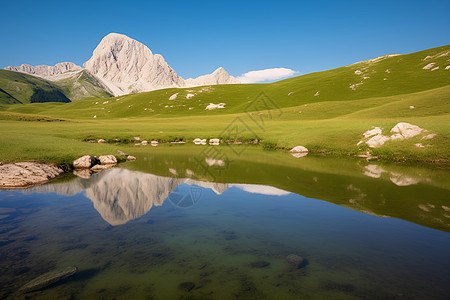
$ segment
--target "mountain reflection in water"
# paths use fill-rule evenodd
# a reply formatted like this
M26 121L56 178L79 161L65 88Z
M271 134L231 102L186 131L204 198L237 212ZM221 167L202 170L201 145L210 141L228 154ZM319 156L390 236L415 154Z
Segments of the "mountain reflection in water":
M38 186L27 190L27 192L36 193L56 193L60 195L69 196L84 192L85 196L91 200L95 208L106 222L114 226L123 224L129 221L137 218L147 213L154 206L161 206L166 199L170 198L172 192L174 199L177 192L176 190L181 184L189 185L191 188L200 187L195 189L201 193L202 188L211 189L215 194L220 195L229 188L232 184L199 181L188 178L174 178L158 176L150 174L118 168L115 168L95 174L89 179L76 178L68 182L60 183L54 183ZM268 186L245 184L233 184L238 188L247 192L271 195L284 195L290 193L273 187Z

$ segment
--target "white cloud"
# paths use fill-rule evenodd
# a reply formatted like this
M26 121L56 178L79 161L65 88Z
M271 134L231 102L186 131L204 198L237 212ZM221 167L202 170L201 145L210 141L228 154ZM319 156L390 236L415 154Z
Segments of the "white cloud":
M299 73L291 69L285 68L271 68L262 70L251 71L244 74L236 78L242 83L252 83L270 81L277 80L288 77L289 77Z

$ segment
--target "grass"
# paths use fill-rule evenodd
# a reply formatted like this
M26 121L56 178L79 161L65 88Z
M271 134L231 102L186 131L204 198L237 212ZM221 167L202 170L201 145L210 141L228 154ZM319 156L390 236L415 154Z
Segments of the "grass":
M1 89L0 96L0 103L9 104L13 104L18 102L23 103L36 103L52 101L55 102L71 102L63 93L59 86L49 81L27 74L5 70L0 70L0 85Z
M219 138L225 140L252 141L258 138L264 149L290 148L299 145L305 146L312 152L340 155L353 155L363 153L369 148L355 146L362 137L362 133L374 126L382 127L386 135L397 122L410 122L438 135L433 140L421 141L421 136L407 140L389 142L377 149L371 149L372 153L385 160L414 162L418 161L436 163L448 166L450 143L450 70L445 70L450 50L450 45L411 54L387 57L374 61L367 61L324 72L309 74L269 84L222 85L179 89L168 89L104 99L100 98L89 98L70 103L42 103L19 105L0 105L0 162L34 159L66 163L86 153L94 155L114 152L120 147L130 147L130 145L92 144L83 141L102 138L113 143L117 139L130 142L136 135L147 140L169 141L192 140L196 138ZM226 103L226 108L210 111L204 110L208 103ZM434 71L422 69L431 61L441 68ZM360 82L364 83L353 89L348 86ZM174 93L178 93L177 100L168 100ZM190 99L185 99L188 92L196 95ZM424 149L413 145L420 142L424 144ZM28 147L30 139L34 144Z

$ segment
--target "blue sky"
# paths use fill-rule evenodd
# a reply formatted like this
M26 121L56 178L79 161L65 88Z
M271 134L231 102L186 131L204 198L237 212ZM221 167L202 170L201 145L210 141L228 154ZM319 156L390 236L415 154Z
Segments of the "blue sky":
M145 44L155 53L160 53L179 75L186 78L210 73L220 66L224 67L232 76L238 76L249 71L280 67L289 68L304 74L338 67L390 53L409 53L450 43L450 0L408 1L219 1L88 1L3 1L0 28L2 41L0 49L0 67L25 63L33 65L44 64L51 65L68 60L81 65L90 58L93 50L104 36L111 32L123 33Z

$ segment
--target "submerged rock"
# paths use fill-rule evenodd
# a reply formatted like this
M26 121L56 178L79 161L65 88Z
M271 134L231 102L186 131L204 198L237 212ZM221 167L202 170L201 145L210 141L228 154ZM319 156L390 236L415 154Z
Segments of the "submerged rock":
M181 290L186 291L184 292L189 292L193 289L195 288L195 283L191 282L182 282L184 283L180 283L178 287Z
M132 161L136 160L136 157L129 155L127 156L127 160Z
M255 268L261 268L268 267L270 264L271 263L266 261L260 260L259 261L255 261L251 263L250 262L250 267Z
M291 254L286 257L286 261L291 268L297 269L301 268L302 265L304 260L303 259L303 258L299 256L294 254Z
M34 279L23 286L19 292L26 293L39 290L44 288L54 283L58 282L75 274L78 270L78 268L74 266L52 271L44 274Z
M65 171L55 165L41 164L33 162L18 162L20 163L15 163L0 165L0 188L16 188L25 187L38 184L44 183L56 177Z

